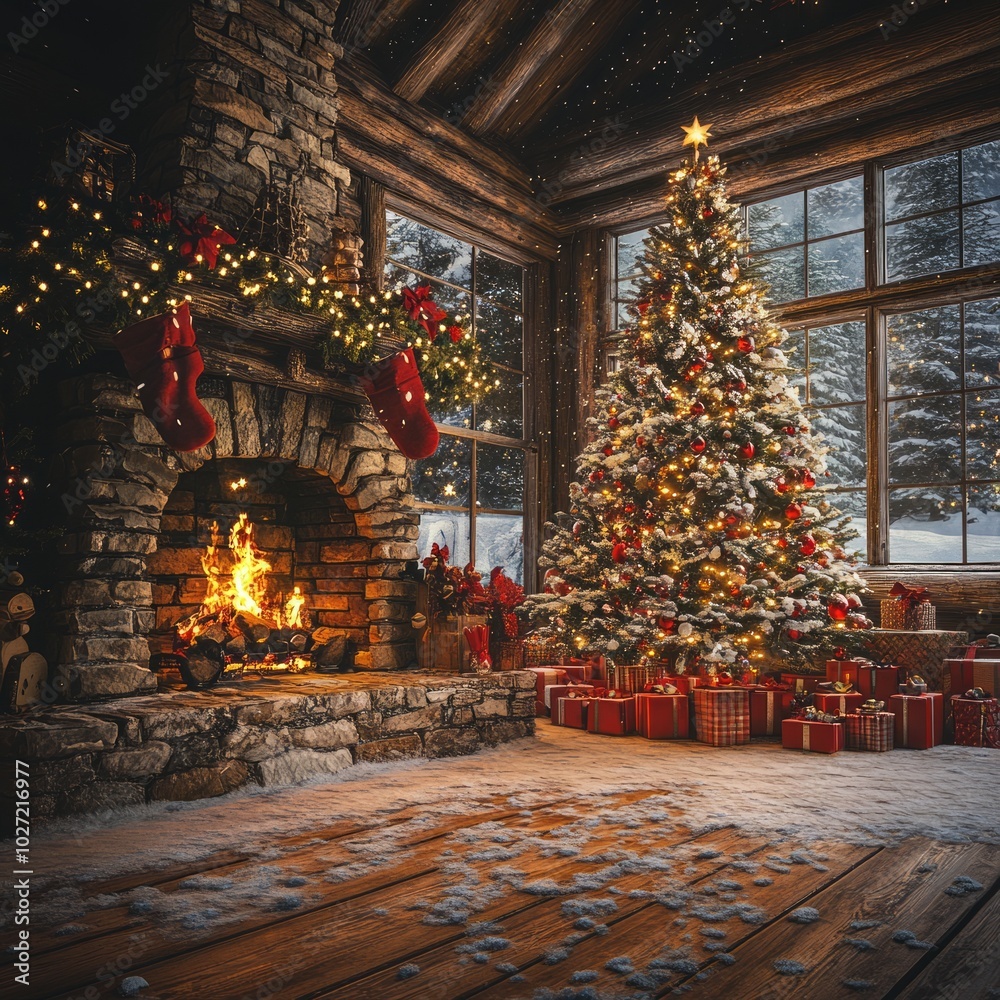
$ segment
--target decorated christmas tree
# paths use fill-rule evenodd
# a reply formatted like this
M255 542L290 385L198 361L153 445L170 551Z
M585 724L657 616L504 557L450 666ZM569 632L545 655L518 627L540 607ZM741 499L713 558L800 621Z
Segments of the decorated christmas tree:
M589 444L576 463L579 481L570 484L571 511L558 514L543 546L546 591L529 599L529 614L542 632L561 636L582 653L606 653L621 663L678 658L691 670L697 657L710 668L804 662L822 647L842 646L852 630L870 627L857 594L865 588L843 546L858 534L831 504L821 486L825 470L823 451L802 409L781 344L787 335L769 316L765 304L766 287L747 270L740 208L727 200L723 168L717 157L698 158L708 130L695 120L684 143L694 145L694 157L669 174L666 220L646 238L633 324L619 370L597 394Z

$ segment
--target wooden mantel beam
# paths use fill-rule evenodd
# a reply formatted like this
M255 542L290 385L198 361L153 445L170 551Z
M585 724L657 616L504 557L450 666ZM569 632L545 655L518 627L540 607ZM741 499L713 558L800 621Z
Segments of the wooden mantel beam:
M583 19L596 14L603 0L559 0L555 7L541 18L522 45L511 52L491 76L489 84L471 106L463 121L463 127L479 135L489 132L499 119L518 98L544 64L563 58L570 48L572 37Z
M647 181L680 157L680 126L696 114L713 125L713 150L746 145L769 134L780 135L794 121L808 119L809 127L831 123L849 108L865 114L872 104L910 108L904 92L932 87L945 66L965 61L971 73L978 58L980 70L997 71L997 52L1000 48L1000 10L993 0L970 0L962 5L928 4L903 32L886 40L871 16L858 18L755 61L712 76L710 81L686 91L660 106L623 112L620 139L591 149L589 131L566 134L540 149L538 174L556 204Z
M441 81L461 51L471 45L482 42L496 26L501 25L515 13L520 0L459 0L457 5L435 34L416 54L400 75L392 90L405 101L418 102Z

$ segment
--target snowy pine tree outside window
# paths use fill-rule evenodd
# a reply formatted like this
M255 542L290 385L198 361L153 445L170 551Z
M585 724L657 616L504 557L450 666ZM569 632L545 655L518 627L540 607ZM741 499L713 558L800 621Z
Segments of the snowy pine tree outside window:
M1000 563L1000 300L990 279L976 271L1000 263L1000 140L868 165L847 178L821 179L799 190L749 198L744 213L751 257L770 286L771 303L790 336L785 346L794 379L815 431L824 437L828 474L823 483L838 508L852 515L860 537L852 543L872 565L983 565ZM613 312L608 326L624 330L639 271L637 261L647 229L619 234L613 267Z
M392 211L387 212L386 281L412 287L430 285L432 299L446 310L469 317L474 333L496 366L500 384L481 402L458 411L430 410L442 436L436 454L415 464L413 487L417 508L422 512L417 553L427 556L433 543L450 548L450 563L461 567L471 562L486 576L497 565L519 584L524 582L524 518L526 464L534 455L525 439L524 372L523 268Z

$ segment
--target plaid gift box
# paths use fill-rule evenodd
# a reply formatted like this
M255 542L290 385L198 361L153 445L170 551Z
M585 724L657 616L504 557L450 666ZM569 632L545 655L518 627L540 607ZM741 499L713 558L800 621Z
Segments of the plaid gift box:
M844 726L839 723L830 723L819 721L809 721L802 719L784 719L781 724L782 746L787 749L797 749L828 754L832 754L844 749Z
M894 738L895 746L916 749L928 749L943 742L943 696L937 693L914 695L896 694L889 699L889 705L895 717Z
M898 630L919 631L936 629L936 607L927 600L916 602L903 602L896 599L885 599L880 602L880 620L881 628L887 630Z
M967 645L968 639L967 633L936 630L910 631L888 631L873 629L865 633L864 640L865 648L870 656L882 662L901 665L908 671L920 674L928 683L931 690L940 690L942 686L942 663L949 656L961 655L953 651L953 647Z
M535 636L527 636L524 640L524 657L525 667L529 669L533 667L559 663L562 658L569 655L569 648L562 640L552 637Z
M729 687L696 687L693 692L696 735L699 741L718 746L744 744L750 741L749 694L746 689Z
M854 692L843 694L831 693L817 691L814 696L814 705L820 711L828 713L837 713L844 715L858 711L865 700L864 696L858 692Z
M552 713L552 722L557 725L587 730L589 706L591 702L590 698L580 698L560 697L555 701Z
M1000 702L997 698L979 699L966 699L956 695L951 698L955 729L955 745L983 747L1000 749Z
M528 667L527 669L536 675L536 716L544 716L548 714L548 710L545 700L545 686L564 683L569 679L562 667Z
M971 688L978 687L990 695L1000 696L1000 660L987 660L977 659L972 661L971 669L972 679Z
M636 702L634 697L620 698L595 697L589 701L587 728L590 732L614 735L628 735L636 730Z
M788 685L791 691L798 694L814 692L819 683L825 679L820 675L806 675L791 673L781 673L781 682Z
M681 694L637 693L635 697L636 707L636 726L640 735L650 739L683 739L689 737L689 705L688 696Z
M653 673L653 668L643 664L637 665L616 665L608 666L608 686L615 689L631 693L641 692Z
M570 697L571 693L577 696L592 695L595 691L594 685L571 682L567 684L550 684L545 686L543 699L545 707L551 710L555 708L557 699L564 697Z
M749 721L751 737L774 736L780 735L782 721L788 717L791 712L792 693L761 687L749 688Z
M892 712L861 712L845 716L846 730L846 745L848 750L858 750L874 752L888 751L893 750L895 717Z

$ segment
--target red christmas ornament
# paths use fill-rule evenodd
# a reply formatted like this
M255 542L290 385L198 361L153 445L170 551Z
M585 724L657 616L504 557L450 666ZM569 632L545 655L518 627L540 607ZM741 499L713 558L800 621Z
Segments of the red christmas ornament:
M603 449L603 452L606 457L610 457L613 453L613 447L609 445Z
M603 470L598 469L593 471L589 474L589 478L590 482L595 483L601 482L604 478L604 474Z
M636 508L634 503L629 502L625 504L624 509L625 513L630 515L634 513Z
M841 594L834 594L829 598L827 607L830 618L835 621L842 621L846 620L849 609L849 605L846 597Z
M618 428L620 422L616 416L611 416L608 421L609 428L613 430Z
M580 537L585 527L584 522L580 521L576 521L572 528L572 532L575 537Z
M779 548L784 549L787 547L788 543L787 539L783 538L776 539L776 544Z
M749 460L753 458L755 454L755 445L751 442L746 442L740 446L740 452L745 459Z
M798 503L793 502L786 507L785 512L786 517L790 520L796 520L802 515L802 508Z
M801 483L803 488L810 489L816 485L816 480L812 472L808 469L804 469L801 474Z
M796 427L789 425L783 428L785 434L789 436L794 436L796 433Z
M775 481L775 487L778 493L786 493L790 487L784 478L779 476Z
M648 310L650 306L650 302L646 299L642 299L637 302L636 307L638 312L640 316L644 316Z
M690 412L692 415L699 416L705 413L706 409L705 405L701 400L697 400L690 406Z
M802 555L809 556L815 552L817 547L816 542L811 534L805 534L800 541L799 550Z
M713 208L707 207L702 210L702 217L705 219L710 219L714 214Z
M641 448L645 447L646 443L646 439L641 435L636 437L635 443L637 448Z
M690 442L690 447L693 452L700 455L706 449L706 442L704 438L699 436Z
M755 348L755 343L754 338L746 335L739 337L737 341L737 347L739 351L746 353L752 352Z
M622 542L616 542L612 549L612 558L614 562L621 563L625 561L627 552L627 546Z
M788 629L787 632L788 637L793 641L797 641L801 639L802 635L801 631L797 629Z

